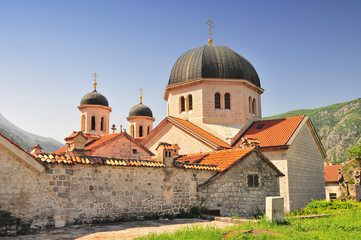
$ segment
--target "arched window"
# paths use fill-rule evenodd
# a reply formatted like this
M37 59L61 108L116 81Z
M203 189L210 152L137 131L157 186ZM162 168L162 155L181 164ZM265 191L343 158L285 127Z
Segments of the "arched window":
M252 99L253 98L249 97L249 111L251 114L252 110Z
M81 121L81 131L84 132L85 132L85 115L83 115Z
M143 126L139 126L139 137L143 137Z
M184 112L185 110L185 98L182 96L180 99L180 112Z
M215 95L215 109L221 109L220 96L219 92L218 94L217 92Z
M254 113L255 115L256 111L256 99L253 99L252 104L252 113Z
M131 125L130 130L130 134L133 138L134 136L134 125Z
M101 131L104 131L104 117L101 117Z
M92 116L91 119L91 130L95 130L95 116Z
M231 108L230 101L230 95L231 94L227 93L224 95L225 105L225 109L230 109Z
M193 108L192 95L188 95L188 111L191 111Z
M150 131L150 126L148 126L147 129L147 135L149 135Z

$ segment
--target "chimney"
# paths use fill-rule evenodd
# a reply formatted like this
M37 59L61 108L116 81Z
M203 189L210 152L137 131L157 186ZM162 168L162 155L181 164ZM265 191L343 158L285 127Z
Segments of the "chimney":
M178 144L172 144L173 152L173 159L174 159L178 158L179 154L180 146L179 148Z
M158 145L157 149L156 147L157 154L156 159L157 157L157 161L162 162L165 166L167 168L172 168L173 166L173 154L174 150L172 145L164 142L160 142Z
M66 138L65 139L67 146L67 153L71 155L83 155L84 153L84 149L87 139L83 134L81 131L73 133L71 136L70 136Z

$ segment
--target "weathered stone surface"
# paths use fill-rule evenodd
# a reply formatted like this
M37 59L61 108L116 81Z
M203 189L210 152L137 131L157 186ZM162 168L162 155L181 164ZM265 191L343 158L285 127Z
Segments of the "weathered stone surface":
M250 156L231 167L226 173L221 175L209 184L199 188L202 198L202 207L203 207L209 210L219 210L222 216L235 216L248 217L265 212L265 197L270 196L279 196L279 191L278 178L276 172L255 153L252 153ZM259 176L259 187L248 187L247 176L249 174L255 174Z

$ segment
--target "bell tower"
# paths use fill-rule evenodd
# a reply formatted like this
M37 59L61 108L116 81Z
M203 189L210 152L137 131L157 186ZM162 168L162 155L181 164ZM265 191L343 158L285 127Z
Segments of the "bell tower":
M140 102L139 104L132 107L127 118L127 120L129 124L129 132L132 137L137 138L143 138L149 135L150 133L153 129L153 123L155 119L150 108L142 103L143 96L142 95L143 90L142 91L142 88L139 89L140 93Z
M98 76L95 72L93 75L94 79L94 84L93 82L94 90L91 92L86 94L81 100L80 106L77 107L80 111L80 130L85 133L88 133L96 135L101 135L108 134L110 126L109 125L109 115L112 110L109 106L108 100L101 94L97 92L96 88L97 86L97 80Z

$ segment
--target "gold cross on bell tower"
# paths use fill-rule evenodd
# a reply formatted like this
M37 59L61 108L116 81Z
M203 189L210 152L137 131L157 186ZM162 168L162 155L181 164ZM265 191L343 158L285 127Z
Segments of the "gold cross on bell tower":
M139 99L140 97L140 103L142 103L142 101L143 95L142 97L143 89L141 88L139 88L140 95Z
M94 90L96 90L97 82L96 82L99 77L98 76L96 72L92 75L94 77L94 81L93 86L94 86Z
M212 45L213 41L211 37L212 33L212 28L214 28L213 23L211 20L211 17L209 17L209 20L208 18L206 24L209 25L209 39L208 41L209 45Z

